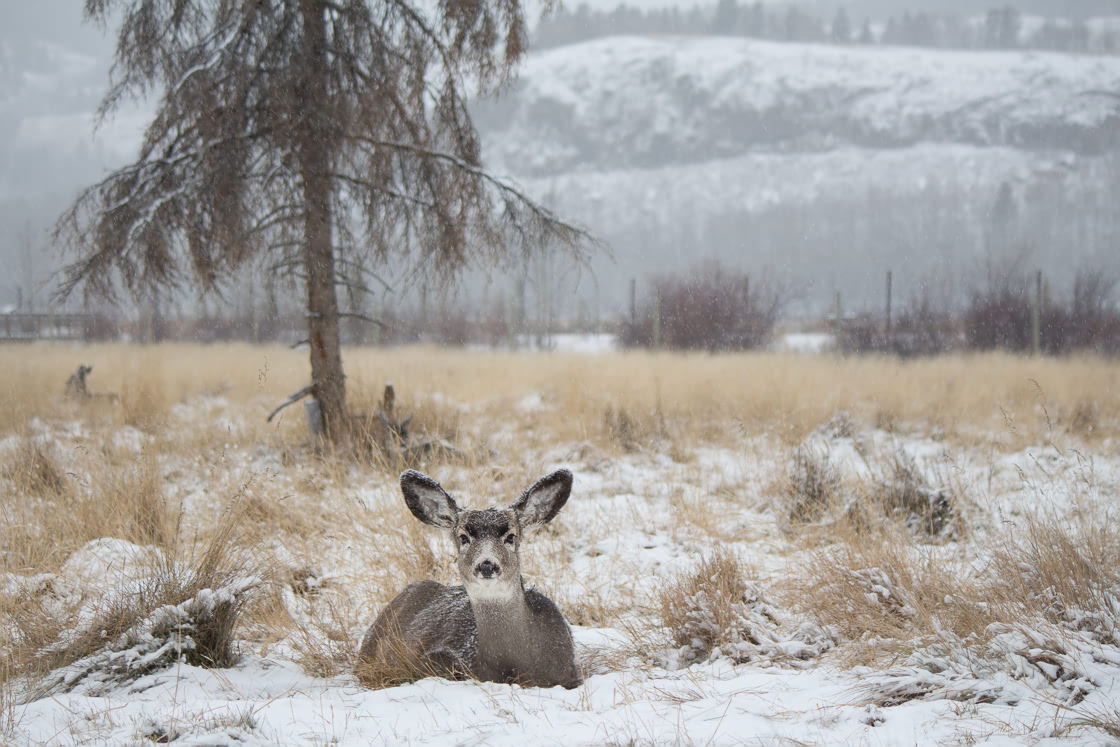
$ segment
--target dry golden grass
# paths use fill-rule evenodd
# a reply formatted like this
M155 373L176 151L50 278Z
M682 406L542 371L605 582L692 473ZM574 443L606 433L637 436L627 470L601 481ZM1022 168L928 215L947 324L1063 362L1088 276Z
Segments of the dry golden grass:
M786 503L790 522L799 523L818 521L828 510L836 508L839 502L840 476L830 462L828 453L820 453L803 444L794 449L790 459L787 476L781 487L781 491Z
M15 679L26 681L29 692L37 692L37 681L47 673L126 640L123 636L157 609L197 600L185 618L174 618L174 628L163 632L154 625L151 635L189 636L193 644L182 652L189 663L211 667L228 667L236 658L232 643L242 610L250 598L245 592L264 578L240 540L242 513L237 497L214 523L215 528L206 541L193 542L165 536L166 550L146 557L147 572L127 594L111 594L91 599L57 597L53 578L46 578L37 588L0 592L0 644L0 690L10 688ZM76 627L78 608L84 606L85 623ZM235 593L217 597L211 596L214 591L237 588Z
M965 569L953 567L937 549L914 543L912 536L899 527L887 525L874 532L845 532L842 526L833 531L833 544L815 549L807 555L803 568L795 569L795 605L823 625L833 627L852 643L846 654L852 662L864 662L907 653L917 644L948 632L962 639L982 632L993 620L983 604L986 598L980 583Z
M372 689L380 689L412 682L429 677L463 678L468 675L451 661L443 662L434 662L422 656L405 640L405 636L394 618L389 624L389 628L381 638L376 654L371 658L360 658L354 667L354 673L362 684Z
M1074 718L1069 725L1060 730L1059 736L1077 732L1084 729L1092 729L1100 731L1116 740L1120 740L1120 708L1106 708L1086 711L1071 708Z
M676 646L692 646L705 655L717 647L738 642L734 637L743 633L742 610L748 594L747 580L757 577L734 553L721 548L702 558L694 568L678 574L660 587L658 595L662 624L669 630Z
M517 418L514 403L529 393L539 393L564 416L551 423L550 437L562 442L604 438L632 448L661 430L663 421L691 435L712 435L711 424L731 421L747 432L777 432L791 445L843 409L864 423L925 423L952 438L985 439L995 432L1010 448L1027 438L1066 432L1098 440L1120 433L1114 414L1120 401L1116 362L1099 358L1031 358L1001 354L966 355L908 361L877 357L855 358L762 353L716 355L628 352L597 356L468 351L417 347L348 349L343 353L353 409L373 414L385 382L394 381L399 395L398 412L414 411L433 433L458 429L457 416L425 398L437 392L456 403ZM154 428L171 405L193 395L220 393L232 401L253 403L263 414L307 382L306 353L276 346L163 344L149 347L111 344L83 346L37 346L32 356L26 348L0 348L7 386L0 393L0 433L17 433L31 417L72 417L78 406L60 397L67 377L79 363L91 363L90 390L119 392L121 405L98 401L84 407L118 423ZM280 423L299 425L303 415L296 406L279 415Z
M404 466L419 466L474 505L510 501L557 460L557 446L605 476L622 456L639 462L651 454L665 463L667 520L636 514L634 528L662 531L688 552L756 539L755 529L723 519L747 507L738 485L716 486L704 476L694 449L702 444L740 450L744 462L756 459L754 442L786 454L815 429L847 410L860 428L878 425L942 435L953 448L982 444L987 454L1055 440L1099 449L1120 434L1117 362L1095 358L1033 359L994 354L903 362L887 358L810 357L767 353L724 355L630 352L595 356L464 351L423 348L345 350L349 403L366 425L354 436L358 454L317 450L308 444L299 404L266 424L267 412L308 380L306 353L274 346L165 344L149 347L113 345L0 348L6 386L0 390L0 572L26 576L59 570L71 554L91 539L114 536L185 558L192 547L222 540L233 558L243 551L270 567L268 590L242 610L241 638L267 648L284 641L307 671L330 676L351 670L358 638L382 605L414 579L455 580L450 548L406 512L392 476ZM845 651L851 662L892 655L938 635L982 638L986 625L1023 613L1010 600L1029 599L1032 613L1058 598L1061 609L1101 610L1120 563L1116 540L1105 525L1079 534L1042 519L975 551L996 557L991 570L946 561L946 547L926 545L896 522L818 521L840 506L841 485L820 477L744 493L763 506L776 497L785 517L819 525L768 541L793 560L784 600L854 641ZM628 584L634 569L620 566L560 584L553 596L576 624L626 626L657 615ZM0 718L4 718L6 683L73 621L44 598L0 595L0 618L22 622L0 642L20 656L0 658ZM678 602L702 592L729 605L741 598L751 570L732 554L717 552L661 590L656 600L664 624L675 632L686 630ZM413 413L413 433L450 437L458 452L426 454L415 464L376 448L373 420L386 381L396 384L398 417ZM564 514L526 547L524 567L529 582L571 575L576 540ZM90 391L118 393L120 400L68 401L61 396L66 378L82 363L93 365ZM296 590L289 577L302 572L332 580L325 588ZM106 630L118 631L143 610L107 610ZM586 515L582 526L598 543L615 530ZM881 516L907 495L887 491L872 500ZM221 496L240 494L234 523L222 515ZM170 599L184 590L167 586L148 595L152 603ZM230 618L217 637L233 635ZM188 490L193 511L182 510Z
M955 562L940 548L913 542L913 536L898 525L881 525L875 532L846 532L840 526L831 533L831 543L809 552L803 568L795 569L794 600L800 610L837 630L851 642L844 654L849 663L881 663L884 658L903 657L917 647L939 641L981 647L998 631L1049 624L1090 633L1100 643L1120 645L1116 632L1120 623L1120 610L1116 596L1120 583L1120 532L1100 516L1068 523L1068 517L1030 515L983 540L975 554L992 560L981 565Z
M1022 615L1024 609L1032 611L1055 623L1074 623L1080 626L1090 626L1108 642L1120 646L1120 631L1115 627L1120 621L1120 600L1116 596L1120 591L1120 529L1106 516L1079 516L1070 528L1057 517L1026 516L1022 527L1000 537L992 553L993 566L989 573L995 598L1007 618L1012 619Z
M10 487L0 498L0 530L5 536L4 551L0 559L0 571L56 571L69 554L89 541L103 537L116 537L139 544L171 547L180 519L177 506L172 506L165 496L163 478L151 451L129 456L104 450L66 455L66 468L57 449L30 438L23 438L0 473L9 480Z

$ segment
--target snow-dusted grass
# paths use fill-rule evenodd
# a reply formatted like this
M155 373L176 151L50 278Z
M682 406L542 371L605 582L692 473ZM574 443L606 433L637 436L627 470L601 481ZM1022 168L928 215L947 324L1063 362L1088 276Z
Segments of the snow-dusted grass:
M577 475L572 498L555 522L523 544L524 576L557 602L573 626L586 684L570 691L429 679L376 690L363 689L352 672L358 641L382 605L413 579L454 580L451 545L409 515L395 482L400 462L363 450L324 454L308 446L297 406L266 426L269 409L306 382L303 355L274 347L165 345L152 348L40 346L0 352L7 375L0 429L0 741L18 744L227 743L269 744L474 743L972 743L1058 739L1097 744L1115 735L1120 666L1120 545L1115 496L1120 469L1114 363L1097 359L1041 360L989 355L914 362L781 355L525 354L419 349L346 351L353 409L371 414L385 380L397 385L399 414L416 413L415 429L451 437L458 451L419 465L470 506L509 500L547 470L566 465ZM799 505L799 453L829 463L828 494L805 512ZM121 403L63 401L62 384L78 363L92 363L91 390L119 392Z

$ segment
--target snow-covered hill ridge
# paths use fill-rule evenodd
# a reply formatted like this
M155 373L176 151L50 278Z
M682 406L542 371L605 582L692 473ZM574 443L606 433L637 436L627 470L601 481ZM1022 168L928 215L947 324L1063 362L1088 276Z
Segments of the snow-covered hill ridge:
M818 151L844 144L870 148L899 147L928 142L1096 153L1120 147L1120 58L1015 52L968 52L905 48L869 48L773 43L735 38L655 38L615 37L545 51L529 56L513 89L497 101L480 105L477 118L491 164L526 176L568 171L651 167L732 157L753 151Z

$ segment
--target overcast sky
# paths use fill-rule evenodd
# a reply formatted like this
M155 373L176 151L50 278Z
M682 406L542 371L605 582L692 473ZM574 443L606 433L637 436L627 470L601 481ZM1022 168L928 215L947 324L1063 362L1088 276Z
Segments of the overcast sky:
M104 33L94 24L83 21L84 2L80 0L3 0L0 4L0 36L15 41L23 39L51 39L88 52L111 49L112 36Z
M11 39L46 38L63 42L88 52L110 51L114 40L112 29L107 35L95 25L83 22L84 0L0 0L0 35ZM1021 8L1026 12L1081 15L1120 14L1120 0L974 0L764 0L770 6L791 3L829 13L842 6L848 8L858 15L876 15L915 9L981 14L990 6L1010 4ZM643 8L707 6L715 5L718 0L625 0L626 5ZM593 8L610 9L620 5L623 0L565 0L565 9L573 10L584 2ZM529 16L534 24L539 15L540 0L529 0ZM751 4L754 0L740 0L741 5Z

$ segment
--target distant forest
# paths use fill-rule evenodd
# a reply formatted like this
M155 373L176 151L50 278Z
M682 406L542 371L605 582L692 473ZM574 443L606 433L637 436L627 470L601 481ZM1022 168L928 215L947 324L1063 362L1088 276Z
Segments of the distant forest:
M536 33L536 46L543 49L607 36L633 34L726 35L792 42L820 42L841 44L894 45L962 49L1031 49L1081 53L1120 54L1120 23L1102 23L1082 18L1025 16L1018 8L1007 4L971 15L942 11L932 12L908 11L874 20L870 17L855 17L844 5L827 17L797 4L768 5L762 2L740 3L735 0L720 0L715 7L693 6L685 11L675 7L645 11L623 4L610 11L594 10L583 2L570 12L562 5L555 13L543 19Z

